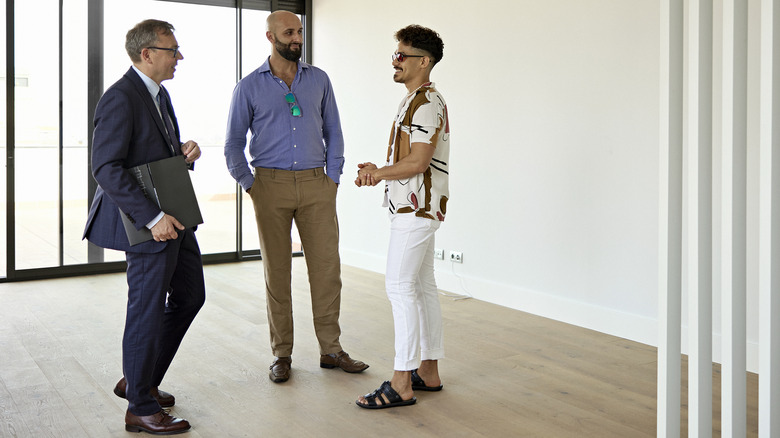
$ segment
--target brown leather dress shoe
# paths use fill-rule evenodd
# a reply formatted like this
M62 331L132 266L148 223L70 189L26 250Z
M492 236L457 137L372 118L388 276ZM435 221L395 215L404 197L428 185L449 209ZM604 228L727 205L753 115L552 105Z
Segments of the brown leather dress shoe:
M349 373L358 373L363 371L370 366L364 363L364 362L353 359L343 350L334 355L321 355L320 362L321 368L325 368L332 369L338 367Z
M161 410L157 413L149 416L137 416L133 414L128 410L126 413L125 422L126 424L125 429L129 432L139 432L143 431L155 435L169 435L181 433L188 431L191 427L188 421L183 419L177 418L169 415L165 410Z
M277 357L271 365L270 368L269 377L273 382L277 383L281 383L286 381L290 379L291 365L291 357Z
M150 394L157 400L161 407L167 408L175 405L175 397L171 394L164 391L160 391L157 387L153 387L150 391ZM125 377L122 377L115 387L113 391L118 397L122 398L126 398L126 389L127 383Z

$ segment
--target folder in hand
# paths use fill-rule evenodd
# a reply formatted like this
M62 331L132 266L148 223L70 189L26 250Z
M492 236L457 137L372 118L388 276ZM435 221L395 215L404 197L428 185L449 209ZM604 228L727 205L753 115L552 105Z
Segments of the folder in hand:
M185 227L190 228L203 223L202 217L189 174L188 167L183 154L127 169L135 177L146 196L157 204L163 212L174 217ZM126 214L122 213L121 216L128 239L131 246L153 239L151 231L144 226L138 231Z

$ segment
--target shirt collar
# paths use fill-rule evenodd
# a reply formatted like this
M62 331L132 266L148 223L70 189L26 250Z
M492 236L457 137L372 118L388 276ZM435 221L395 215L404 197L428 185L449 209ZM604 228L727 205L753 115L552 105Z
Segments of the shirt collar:
M153 99L156 100L158 94L161 87L153 80L147 76L137 68L134 64L132 67L139 76L146 86Z
M258 69L257 71L261 73L265 72L269 72L271 71L270 66L270 55L265 61ZM307 69L311 66L310 65L302 61L298 61L298 72L299 72L303 69Z

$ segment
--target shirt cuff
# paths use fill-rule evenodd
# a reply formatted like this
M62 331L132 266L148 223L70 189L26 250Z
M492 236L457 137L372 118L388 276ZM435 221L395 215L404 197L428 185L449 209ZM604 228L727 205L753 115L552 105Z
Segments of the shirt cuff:
M334 170L330 173L326 168L326 175L330 177L337 185L340 183L340 179L341 173Z
M240 186L242 187L245 192L250 189L253 185L255 179L254 175L251 173L241 178L239 182Z
M161 211L155 218L146 225L147 228L151 230L163 217L164 216L164 212Z

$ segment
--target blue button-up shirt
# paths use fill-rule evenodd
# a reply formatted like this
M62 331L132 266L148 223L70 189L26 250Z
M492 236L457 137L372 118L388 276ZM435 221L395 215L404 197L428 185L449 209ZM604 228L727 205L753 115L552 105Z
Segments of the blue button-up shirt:
M325 167L327 175L338 185L344 164L344 143L338 110L330 81L325 72L303 62L298 62L298 70L290 88L280 79L272 74L268 59L263 65L238 82L234 90L230 110L224 151L229 172L245 191L253 185L254 177L249 166L288 170L302 170ZM291 90L301 110L301 117L292 116L291 104L286 101L285 96ZM248 131L250 131L249 150L252 163L248 163L245 152Z

